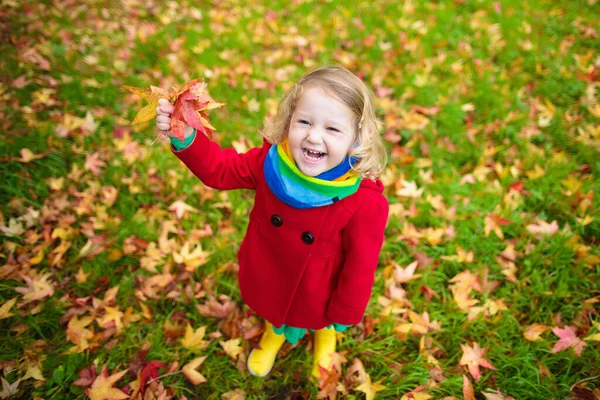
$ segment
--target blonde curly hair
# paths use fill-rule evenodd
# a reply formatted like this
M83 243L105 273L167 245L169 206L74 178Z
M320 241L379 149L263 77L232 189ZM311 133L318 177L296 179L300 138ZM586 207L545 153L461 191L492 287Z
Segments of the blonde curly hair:
M337 66L326 66L315 70L302 77L284 96L279 104L277 114L273 119L267 122L265 127L261 133L270 144L278 144L284 141L287 137L291 119L297 102L306 87L318 87L325 90L350 108L355 116L356 132L355 144L349 149L349 155L356 157L359 161L352 167L356 173L369 179L375 179L380 175L385 166L387 159L385 148L379 132L380 123L375 116L372 96L366 85L356 76L345 68Z

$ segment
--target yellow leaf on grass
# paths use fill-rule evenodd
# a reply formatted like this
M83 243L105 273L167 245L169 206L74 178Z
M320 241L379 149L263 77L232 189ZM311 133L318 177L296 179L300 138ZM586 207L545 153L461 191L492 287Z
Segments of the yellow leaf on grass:
M229 356L234 360L236 360L240 353L242 353L243 349L240 345L242 339L238 338L234 338L236 339L231 339L227 341L220 341L219 343L223 348L228 356Z
M583 340L590 341L600 341L600 333L596 333L588 336L583 339Z
M14 298L10 300L9 300L3 304L0 308L0 320L4 319L9 317L15 314L10 313L11 308L13 307L17 299L18 298Z
M206 382L206 378L196 370L203 362L208 356L201 356L191 361L185 365L182 369L183 374L187 377L190 382L195 385L198 385L204 382Z
M403 400L428 400L432 398L432 396L427 393L423 392L409 392L409 393L405 395L400 399Z
M81 266L79 269L79 270L75 276L77 282L80 283L84 283L86 282L88 277L91 273L92 272L85 273L82 268Z
M44 258L44 248L40 249L36 256L30 259L29 262L30 265L36 265L40 263Z
M205 347L207 342L203 339L206 331L206 327L200 327L195 332L189 323L186 328L185 336L181 340L182 345L187 348L194 351Z
M129 398L129 396L117 388L111 386L124 376L128 369L125 370L107 377L106 366L93 383L88 394L91 400L124 399Z
M536 323L534 323L526 328L524 335L525 339L530 341L534 341L538 340L543 333L551 329L551 327Z
M367 376L367 380L353 390L364 392L366 395L366 400L373 400L375 396L376 392L383 391L386 387L380 384L382 380L372 383L370 376Z

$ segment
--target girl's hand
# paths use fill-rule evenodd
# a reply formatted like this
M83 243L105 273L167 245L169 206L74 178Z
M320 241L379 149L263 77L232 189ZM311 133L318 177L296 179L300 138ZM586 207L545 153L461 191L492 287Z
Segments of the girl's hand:
M167 99L159 99L158 102L159 105L156 110L157 114L156 121L156 126L160 131L164 131L169 137L174 137L171 130L171 116L174 110L174 106L170 104ZM193 135L193 128L185 123L184 132L184 137L188 137Z

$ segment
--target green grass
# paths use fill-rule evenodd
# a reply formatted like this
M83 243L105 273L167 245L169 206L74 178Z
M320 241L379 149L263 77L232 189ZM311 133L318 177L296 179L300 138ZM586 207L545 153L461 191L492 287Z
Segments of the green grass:
M255 323L240 298L235 269L236 254L245 231L253 196L247 191L222 193L210 190L197 181L155 136L153 125L127 126L144 102L121 89L119 85L171 87L204 76L214 99L227 105L210 115L220 144L228 146L243 137L258 146L265 116L293 81L317 65L340 63L363 77L372 88L392 88L392 95L376 99L377 113L401 144L387 143L390 159L385 194L393 208L401 205L410 214L390 217L372 296L363 323L347 331L339 349L347 359L340 380L348 390L347 398L366 398L346 374L355 358L361 360L372 381L386 386L376 397L395 400L420 387L433 398L463 397L463 373L471 379L477 399L496 389L517 399L561 399L577 393L600 390L600 345L589 339L580 357L571 349L553 353L558 337L548 330L535 343L525 339L522 332L533 323L554 327L573 326L580 338L598 333L600 264L599 136L582 142L577 129L599 128L599 119L588 106L587 94L598 81L597 58L600 45L595 1L526 3L509 0L497 3L452 1L432 2L278 2L270 8L238 2L159 2L155 5L86 1L67 7L45 2L22 6L13 1L3 5L2 56L0 155L0 227L21 224L23 233L0 236L0 305L17 297L11 316L0 320L0 364L7 383L22 379L14 398L85 399L84 389L72 384L86 368L107 366L110 375L155 359L177 370L200 354L208 356L199 369L208 381L195 387L179 372L162 377L159 382L175 397L215 399L234 389L243 389L249 398L317 398L319 389L309 378L312 360L310 336L284 353L266 379L253 378L222 351L219 341L240 335L239 328ZM441 331L401 337L393 328L410 320L407 312L383 316L391 261L404 267L427 256L430 265L417 267L420 277L403 284L412 311L441 323ZM508 309L470 319L454 300L450 279L468 269L484 284L484 270L491 285L469 295L480 303L502 299ZM192 240L211 254L206 263L189 274L171 255L206 224L215 233ZM108 289L120 286L112 307L145 316L112 333L97 322L107 311L100 304ZM66 332L71 314L94 317L90 349L74 353ZM483 368L477 382L460 363L461 345L479 343L496 370ZM21 276L50 275L54 294L27 303L15 288L26 286ZM213 296L228 295L239 312L224 319L200 315L196 308ZM180 343L188 323L218 337L196 355ZM420 131L400 123L412 106L439 107ZM144 282L168 267L175 280L154 295L144 292ZM52 263L61 240L51 237L56 227L74 228L62 263ZM88 111L99 126L93 133L76 127L59 136L69 117L84 118ZM559 224L559 232L538 239L526 229L538 219ZM419 198L398 197L396 181L414 181L425 193ZM507 279L500 255L512 243L516 252L514 279ZM501 227L504 238L484 231L486 217L493 214L511 221ZM178 199L199 210L179 221L167 208ZM453 227L455 235L429 242L426 231ZM104 163L97 175L85 169L86 158L95 153ZM548 124L539 124L539 113L548 100L556 109ZM456 254L459 247L475 255L471 263L442 259ZM90 239L104 248L96 256L79 255ZM157 272L143 267L154 245L158 250ZM104 204L103 186L118 190L115 204ZM45 380L23 379L31 366L38 366ZM511 186L519 182L527 192L511 203ZM28 162L19 161L21 148L44 157ZM423 235L418 238L400 238L409 223ZM114 385L120 388L137 380L132 371ZM65 178L61 190L51 190L50 179ZM128 135L135 144L124 153L122 135ZM257 339L241 342L245 358ZM435 363L419 349L422 336ZM174 221L174 231L162 236L167 221ZM84 282L76 280L79 269L89 274ZM38 263L30 262L42 249L45 257ZM566 181L579 181L580 187L572 191ZM544 174L533 176L537 164ZM585 215L595 218L583 226ZM420 163L430 158L430 168Z

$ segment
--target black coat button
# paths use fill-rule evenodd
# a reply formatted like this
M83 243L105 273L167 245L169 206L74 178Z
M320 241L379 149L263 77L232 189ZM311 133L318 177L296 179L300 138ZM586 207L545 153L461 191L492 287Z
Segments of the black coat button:
M270 220L273 226L278 227L282 226L283 222L282 218L278 215L275 214L270 217Z
M312 233L310 232L306 232L302 233L302 241L305 243L310 245L311 244L314 242L314 237Z

